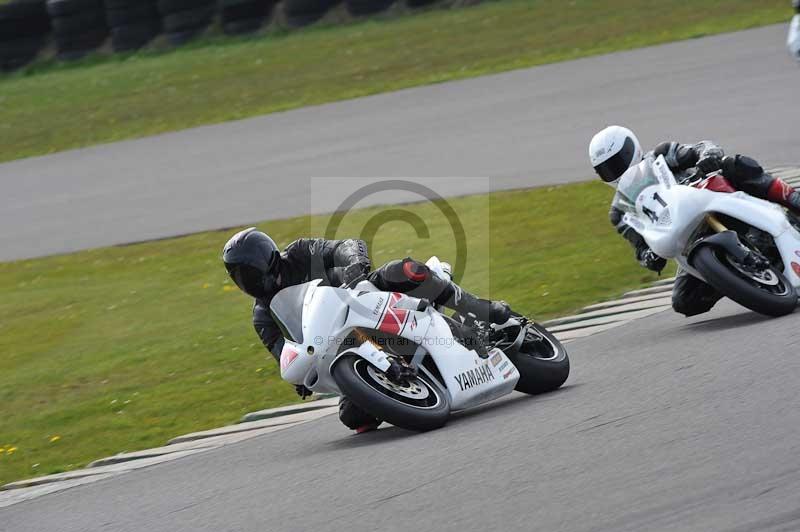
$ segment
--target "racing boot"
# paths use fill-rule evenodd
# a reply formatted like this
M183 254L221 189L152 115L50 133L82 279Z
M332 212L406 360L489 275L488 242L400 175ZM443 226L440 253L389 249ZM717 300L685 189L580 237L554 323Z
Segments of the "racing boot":
M376 430L381 423L381 421L362 410L353 403L347 397L341 397L339 403L339 417L341 422L349 428L359 434L373 430Z
M510 319L512 314L509 305L502 301L492 301L479 298L465 291L451 281L449 289L442 294L447 300L439 302L443 305L453 309L463 315L469 315L480 321L490 322L496 324L501 324L505 323Z
M778 178L772 178L773 180L769 187L767 194L767 199L771 201L779 204L789 209L794 215L800 215L800 192L789 184Z

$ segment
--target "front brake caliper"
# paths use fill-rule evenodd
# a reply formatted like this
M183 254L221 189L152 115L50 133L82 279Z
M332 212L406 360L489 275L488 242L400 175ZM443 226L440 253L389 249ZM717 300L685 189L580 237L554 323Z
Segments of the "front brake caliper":
M401 386L408 386L418 375L415 368L404 363L403 359L399 360L394 357L389 357L390 367L385 372L387 378L391 381Z

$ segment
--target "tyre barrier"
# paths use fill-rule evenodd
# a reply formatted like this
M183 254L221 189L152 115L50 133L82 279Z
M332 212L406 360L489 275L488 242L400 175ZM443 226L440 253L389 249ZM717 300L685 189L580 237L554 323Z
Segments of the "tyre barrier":
M43 47L51 28L44 0L18 0L8 4L0 5L0 71L10 71L19 68L32 61Z
M339 2L336 0L283 0L283 4L284 14L288 25L295 28L309 25L319 20L333 7Z
M438 0L406 0L408 7L413 8L417 8L427 6L436 2Z
M111 33L112 45L115 52L123 52L136 50L146 45L161 32L161 24L160 15L154 0L105 0L106 18Z
M394 4L395 0L346 0L346 7L349 14L356 17L373 15L386 10Z
M47 10L50 16L54 35L58 50L57 54L59 59L66 60L78 59L101 46L108 36L109 32L106 22L105 9L102 0L47 0Z
M158 9L162 16L162 24L167 40L174 45L181 45L200 35L210 26L216 13L216 0L157 0Z
M229 35L234 35L250 33L257 31L270 19L275 5L275 0L219 0L220 16L223 32Z
M100 47L110 35L114 52L133 51L147 45L163 31L168 42L174 45L181 45L206 31L219 9L222 32L233 35L256 32L269 22L279 2L281 2L283 19L291 29L316 23L340 2L345 2L346 12L355 17L369 16L389 9L398 0L12 0L8 3L0 4L0 71L14 70L32 61L46 45L52 32L57 49L57 57L63 61L80 58ZM406 0L406 5L412 9L433 4L438 0Z

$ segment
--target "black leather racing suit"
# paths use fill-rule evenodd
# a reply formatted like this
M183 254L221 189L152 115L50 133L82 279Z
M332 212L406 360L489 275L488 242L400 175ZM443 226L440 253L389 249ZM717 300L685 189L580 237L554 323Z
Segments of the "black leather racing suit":
M674 141L662 143L656 146L652 153L656 155L664 155L666 161L679 183L688 183L713 170L702 163L704 170L698 170L697 166L700 161L718 161L724 174L736 188L756 197L776 201L769 194L776 180L764 171L754 160L744 156L726 157L721 147L710 141L704 141L694 144L682 144ZM683 271L679 271L672 291L672 303L674 310L688 317L709 311L722 296L711 286ZM620 207L620 199L618 193L614 198L609 214L610 221L621 235L633 245L637 259L643 266L655 271L662 271L667 261L654 255L642 237L632 228L623 222L624 213Z

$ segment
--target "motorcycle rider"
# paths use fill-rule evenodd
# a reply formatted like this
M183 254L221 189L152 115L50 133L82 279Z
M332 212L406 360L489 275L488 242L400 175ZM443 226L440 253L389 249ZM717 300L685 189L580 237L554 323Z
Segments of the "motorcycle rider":
M235 234L224 246L222 258L230 277L243 292L255 298L253 310L253 324L263 344L279 362L285 339L269 311L270 302L277 292L284 288L322 278L324 285L339 286L367 277L380 290L407 293L453 309L463 314L471 314L479 320L502 324L509 319L511 311L506 303L480 299L462 290L459 286L432 273L426 265L409 258L392 261L372 272L366 244L363 240L298 239L281 251L268 235L250 227ZM376 428L381 423L345 398L341 398L339 406L339 416L342 423L354 430L362 432ZM386 375L407 375L408 369L394 361ZM296 391L304 399L312 393L303 386L298 384Z
M790 53L796 60L800 61L800 0L793 0L792 4L796 13L791 21L789 33L787 39L787 47Z
M683 144L673 141L659 143L648 155L662 155L679 183L686 184L704 178L706 174L720 170L736 188L756 197L780 204L794 213L800 213L800 193L785 182L766 173L756 161L749 157L741 155L726 156L722 148L711 141L706 140L693 144ZM615 188L622 175L630 168L639 164L644 157L639 140L631 130L620 126L609 126L596 134L591 141L589 149L590 160L595 171L603 181ZM722 296L713 287L683 271L679 271L673 288L672 303L674 310L688 317L709 311ZM612 202L609 217L617 232L633 245L636 258L643 267L659 273L663 270L667 261L653 252L641 236L623 221L624 212L620 207L620 196L617 192Z

